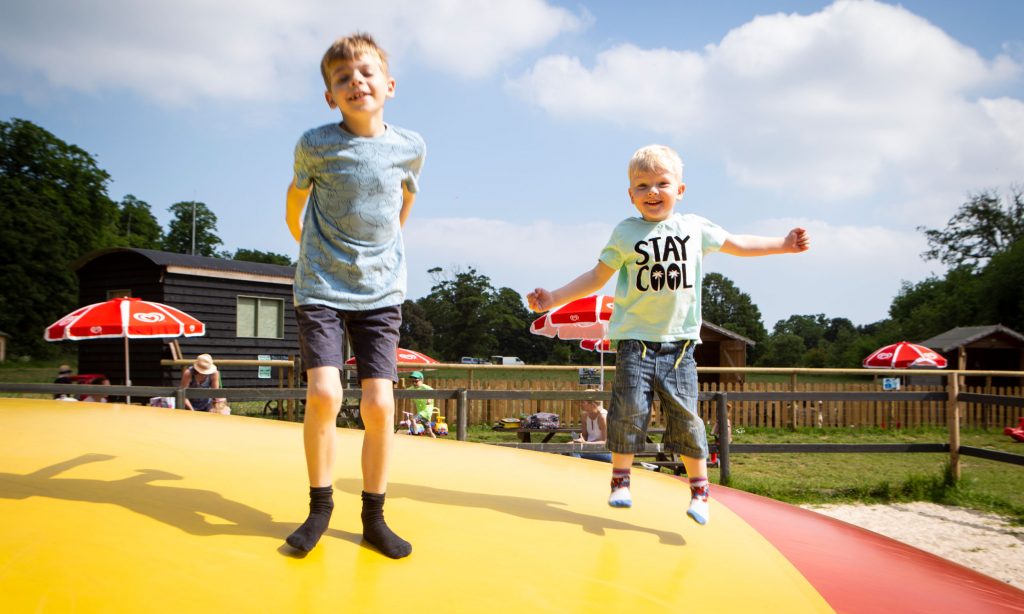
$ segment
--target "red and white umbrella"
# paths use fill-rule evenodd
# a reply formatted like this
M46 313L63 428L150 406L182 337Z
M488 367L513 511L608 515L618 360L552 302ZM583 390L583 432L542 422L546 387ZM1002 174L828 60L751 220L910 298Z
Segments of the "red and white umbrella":
M561 306L536 319L531 325L531 333L564 339L602 339L607 336L609 320L614 307L614 299L610 296L597 294L581 298Z
M533 321L530 329L532 333L549 337L557 337L563 339L577 339L607 342L608 325L614 306L614 297L605 295L595 294L572 301L552 310ZM601 364L600 374L602 388L604 376L604 352L600 352Z
M125 385L130 385L129 339L148 338L168 338L201 336L205 334L205 326L202 322L180 310L160 303L129 297L112 299L105 302L92 304L75 310L48 327L44 333L44 340L51 341L123 338L125 359Z
M439 364L439 362L431 357L416 351L398 347L396 351L396 359L398 363L405 363L421 365ZM354 356L346 360L346 364L353 365L357 362Z
M865 358L862 364L866 368L918 368L922 367L943 368L947 367L947 361L943 356L927 347L904 341L895 344L891 344L880 348Z
M580 348L586 350L591 351L595 351L603 353L615 353L616 349L612 344L611 339L585 339L580 341Z

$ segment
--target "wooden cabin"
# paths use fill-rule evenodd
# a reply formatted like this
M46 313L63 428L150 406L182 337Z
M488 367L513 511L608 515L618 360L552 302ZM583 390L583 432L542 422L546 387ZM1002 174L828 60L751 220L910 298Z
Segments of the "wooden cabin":
M73 263L79 282L79 305L88 305L124 295L167 304L194 316L206 325L206 336L171 339L133 339L129 341L131 378L134 385L174 385L180 380L181 368L161 367L160 360L174 357L173 348L167 341L177 341L183 358L192 358L203 353L210 353L216 361L226 359L257 359L261 356L287 360L298 355L297 329L292 300L293 267L189 255L135 248L109 248L90 253ZM122 339L78 341L78 368L80 373L104 373L115 385L124 383L124 348ZM221 366L222 385L226 387L271 387L278 385L279 369Z
M746 367L747 346L754 346L755 342L743 336L711 323L704 321L701 328L701 344L698 344L694 352L694 357L699 367ZM744 378L743 373L702 373L699 378L699 382L736 383L742 382Z
M961 327L954 328L919 343L941 354L948 360L947 368L962 370L1024 371L1024 334L996 323L996 325ZM966 386L1017 386L1024 385L1024 378L1004 377L987 378L983 377L965 377Z

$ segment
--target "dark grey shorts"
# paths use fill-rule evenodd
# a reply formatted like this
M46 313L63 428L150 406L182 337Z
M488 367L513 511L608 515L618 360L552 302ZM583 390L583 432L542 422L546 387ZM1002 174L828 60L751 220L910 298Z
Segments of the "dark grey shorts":
M398 382L396 352L400 335L399 330L402 319L400 305L365 311L344 311L321 305L296 306L296 315L299 332L300 351L304 369L326 366L344 368L343 350L346 334L349 339L356 362L358 380L373 378L388 379Z

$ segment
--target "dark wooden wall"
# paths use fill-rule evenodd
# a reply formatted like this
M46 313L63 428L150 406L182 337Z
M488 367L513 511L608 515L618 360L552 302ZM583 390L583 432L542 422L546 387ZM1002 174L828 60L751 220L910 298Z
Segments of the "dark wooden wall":
M165 303L196 317L206 325L206 336L177 338L184 358L193 358L200 353L210 353L215 359L256 359L260 355L293 357L298 355L297 328L294 313L291 285L250 280L165 273L164 267L155 264L145 256L129 252L117 252L98 257L78 269L81 305L105 301L109 290L128 289L133 297ZM236 331L237 299L240 295L284 300L284 339L238 338ZM166 340L129 340L132 383L136 385L171 385L180 381L181 369L160 366L160 360L172 357ZM75 341L78 345L79 373L104 373L114 385L124 383L124 340ZM273 369L272 379L258 379L256 367L221 367L222 383L225 387L258 387L277 386L279 369Z
M223 359L256 359L260 355L270 355L290 358L298 355L298 339L291 285L254 281L180 275L167 275L164 285L164 295L167 303L178 307L202 321L208 329L205 336L178 339L184 358L192 358L202 353L210 353L216 361ZM241 295L283 300L284 313L283 339L237 337L236 321L237 297ZM270 380L257 378L257 367L220 367L224 387L261 387L276 386L278 381L277 368ZM175 370L172 380L180 380L180 370Z

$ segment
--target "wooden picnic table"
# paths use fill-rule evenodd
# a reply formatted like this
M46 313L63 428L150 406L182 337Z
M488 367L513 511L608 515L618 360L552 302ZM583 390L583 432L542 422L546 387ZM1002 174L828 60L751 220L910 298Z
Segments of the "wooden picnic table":
M531 444L533 435L543 435L543 439L537 445L537 449L544 450L544 444L561 447L569 444L551 444L551 439L558 433L581 433L581 426L574 426L542 429L521 427L517 428L505 428L499 425L493 427L493 431L515 433L521 443ZM653 460L643 462L670 470L676 475L681 475L685 473L685 469L679 455L671 452L658 451L637 453L635 457L653 457ZM647 443L656 443L651 435L659 435L663 437L665 432L665 428L652 428L648 430ZM714 452L718 451L717 443L709 442L709 449ZM708 467L717 467L718 463L709 459ZM597 452L607 451L606 448L591 450Z

